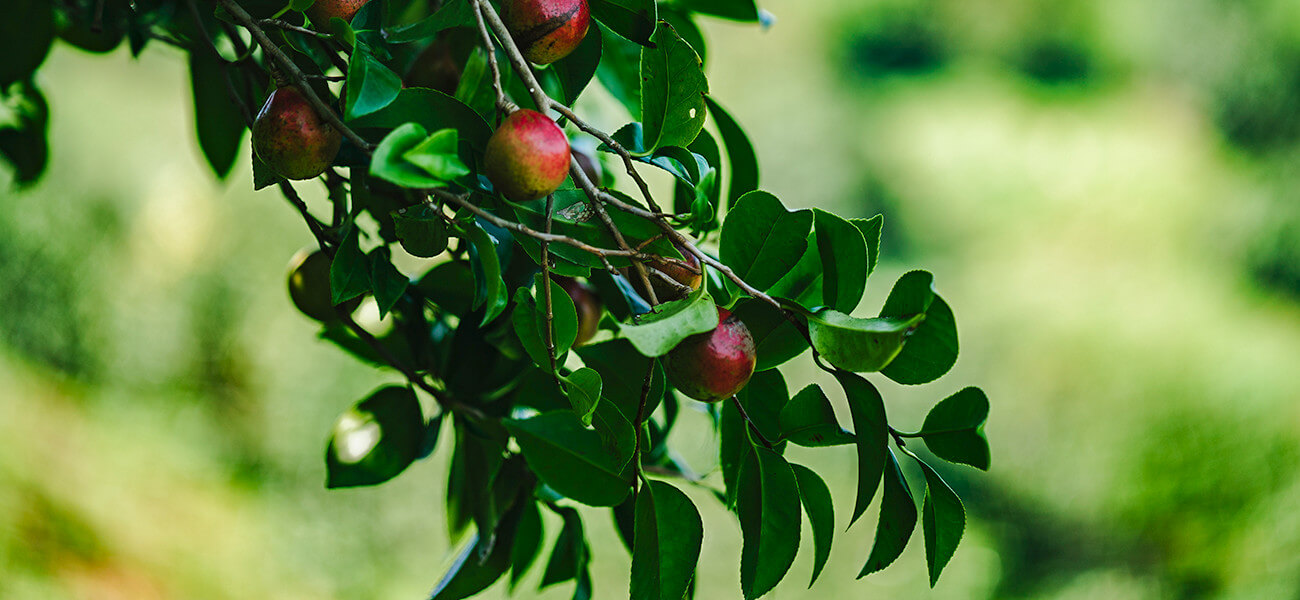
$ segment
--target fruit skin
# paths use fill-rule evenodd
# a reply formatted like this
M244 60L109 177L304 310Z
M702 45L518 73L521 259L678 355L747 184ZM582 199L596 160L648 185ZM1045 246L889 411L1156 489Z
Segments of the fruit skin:
M305 180L317 177L331 165L340 148L342 139L341 133L323 120L296 87L280 87L272 93L260 111L252 128L252 144L258 157L280 175L288 179Z
M502 18L524 57L534 64L549 64L567 56L583 41L590 24L590 12L587 0L504 0Z
M329 275L331 262L328 256L319 250L311 251L304 249L295 254L289 264L288 288L290 297L295 306L305 315L319 321L326 322L337 321L339 317L332 302ZM350 314L360 304L360 297L341 304L339 308L344 314Z
M674 246L682 256L689 268L670 262L659 262L646 264L647 274L656 298L659 302L671 301L685 297L686 293L682 290L671 285L649 271L651 269L659 271L692 290L698 290L703 281L703 274L698 257L674 242ZM642 298L649 299L640 277L632 267L623 267L621 271Z
M688 397L705 402L717 402L731 397L746 385L753 373L756 363L756 353L754 341L747 326L727 310L719 307L718 312L720 323L714 330L686 338L665 356L665 371L669 382Z
M337 17L349 23L358 11L366 4L369 0L318 0L304 12L319 29L327 26L331 18Z
M524 109L515 112L504 120L488 141L484 159L486 176L503 195L514 201L526 201L538 199L555 191L568 175L571 154L568 139L556 123L546 116L536 111Z
M573 302L578 316L578 332L574 347L582 346L594 336L597 331L603 310L603 306L594 288L584 283L574 279L565 277L557 277L556 281L568 294Z

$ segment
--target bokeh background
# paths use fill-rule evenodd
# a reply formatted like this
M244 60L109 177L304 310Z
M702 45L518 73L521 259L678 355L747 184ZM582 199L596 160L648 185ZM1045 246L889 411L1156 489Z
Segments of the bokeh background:
M819 583L808 592L809 548L771 598L1300 599L1300 4L1290 0L879 0L827 1L765 0L777 23L767 30L706 19L711 90L748 128L761 156L763 186L794 206L823 206L850 217L885 213L882 267L869 285L864 312L880 304L895 276L910 268L929 267L957 316L964 350L955 371L925 389L884 388L893 420L909 428L941 397L971 383L988 390L992 472L953 467L943 471L966 501L971 525L937 589L928 591L920 537L886 572L854 581L871 545L875 510L844 534L855 468L851 448L790 452L828 475L840 514L835 553ZM361 365L316 338L316 327L292 308L284 288L285 263L311 240L289 206L273 191L253 193L246 165L221 184L207 170L194 138L185 61L159 44L135 62L124 51L96 57L59 44L39 75L52 110L50 168L37 186L18 191L0 174L0 592L4 599L424 598L455 553L444 527L445 448L380 488L327 492L322 485L324 440L337 414L392 376ZM691 491L704 513L706 533L698 598L738 598L739 527L706 493ZM588 512L598 598L624 596L628 559L604 514ZM715 470L704 416L693 415L674 441L698 470ZM533 572L516 597L569 598L568 584L537 593ZM786 372L794 388L817 375L794 365ZM588 108L608 116L600 97Z

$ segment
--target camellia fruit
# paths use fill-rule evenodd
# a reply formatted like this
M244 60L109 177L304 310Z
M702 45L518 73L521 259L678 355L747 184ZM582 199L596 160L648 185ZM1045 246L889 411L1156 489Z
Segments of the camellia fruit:
M329 274L331 262L328 256L319 250L313 251L301 250L290 261L288 281L289 295L295 306L305 315L319 321L325 322L336 321L340 317L332 302ZM350 313L360 304L360 297L341 304L338 310L346 314Z
M305 11L307 15L316 26L322 28L327 26L331 18L338 17L349 24L357 12L366 4L368 0L316 0L314 4Z
M705 402L717 402L731 397L746 385L753 373L756 363L756 352L754 340L747 326L728 310L718 307L719 323L715 330L687 337L666 355L664 365L668 381L681 392L691 398Z
M526 201L538 199L555 191L565 179L569 170L571 153L567 137L555 122L539 112L523 109L513 113L504 120L488 141L485 152L484 167L486 176L503 195L514 201Z
M504 0L502 18L524 57L534 64L549 64L567 56L578 47L586 35L590 24L590 12L587 0Z
M588 285L575 279L564 277L557 277L556 282L567 292L575 307L578 319L578 331L574 347L582 346L594 336L597 331L603 310L602 304L594 289Z
M325 122L296 87L280 87L272 93L260 111L252 127L252 144L258 158L282 177L295 180L313 179L323 173L333 162L341 146L341 132Z
M674 246L683 257L684 265L674 262L654 262L645 264L648 278L655 293L655 298L660 302L675 300L683 297L688 293L681 288L672 285L650 271L658 271L692 291L699 289L703 281L703 274L698 257L674 242ZM639 275L633 267L625 267L620 270L642 297L648 299L645 287Z

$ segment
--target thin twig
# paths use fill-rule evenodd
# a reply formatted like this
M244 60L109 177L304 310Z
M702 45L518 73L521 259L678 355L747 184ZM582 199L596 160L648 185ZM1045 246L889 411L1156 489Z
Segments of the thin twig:
M498 111L507 113L512 112L509 107L513 106L507 98L502 85L500 69L496 55L496 50L484 20L483 12L476 3L474 10L477 25L492 75L492 81L496 96L496 104Z
M644 381L633 424L634 428L634 446L633 461L636 477L633 490L634 494L634 502L640 487L640 481L643 474L641 462L642 425L646 417L644 413L652 383L656 364L655 359L651 359Z
M546 325L545 329L548 357L552 374L555 379L557 386L563 388L557 368L556 349L554 339L554 316L549 259L549 241L543 240L541 244L541 266L543 277ZM552 230L554 201L554 194L548 194L546 204L545 233L551 234Z
M768 440L761 432L747 413L737 396L733 395L731 400L741 416L747 424L750 431L758 440L763 446L770 450L775 450L773 443Z
M258 24L265 27L272 27L295 32L328 40L333 38L333 34L324 33L308 28L296 25L280 19L262 19L257 21Z

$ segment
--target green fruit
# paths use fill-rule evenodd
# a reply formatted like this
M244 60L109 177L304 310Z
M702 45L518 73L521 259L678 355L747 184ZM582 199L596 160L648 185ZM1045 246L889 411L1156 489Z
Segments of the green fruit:
M290 298L296 307L304 314L318 321L327 322L339 320L339 312L350 314L360 304L360 297L341 304L337 310L332 302L329 276L331 261L322 251L301 250L290 261L288 284Z
M258 158L282 177L295 180L313 179L323 173L333 162L341 145L342 137L339 131L323 120L298 89L290 86L278 88L268 98L258 115L252 128L252 144Z
M753 373L756 363L756 352L753 338L747 326L726 309L718 308L719 324L714 330L686 338L666 355L664 364L668 382L690 398L705 402L717 402L732 397L746 385Z
M538 199L555 191L568 175L571 154L568 139L556 123L546 116L536 111L524 109L516 111L504 120L488 141L484 159L486 176L503 195L514 201L526 201Z

